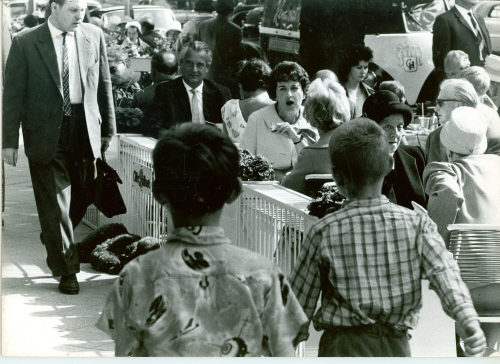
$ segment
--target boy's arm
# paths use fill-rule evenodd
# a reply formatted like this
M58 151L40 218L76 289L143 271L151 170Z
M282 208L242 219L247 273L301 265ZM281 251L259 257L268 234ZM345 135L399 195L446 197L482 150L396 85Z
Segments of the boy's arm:
M482 353L486 347L484 335L479 326L477 313L473 305L469 290L461 278L458 266L452 255L446 248L443 240L437 231L436 225L427 217L423 214L423 219L421 227L421 231L422 257L422 262L423 278L430 280L430 288L434 290L438 295L445 313L452 318L457 321L460 336L464 339L465 345L466 353L470 355L474 355Z
M289 283L283 274L277 271L273 275L270 289L265 298L265 308L262 320L265 335L269 341L269 346L273 357L283 356L292 357L295 355L295 348L299 343L308 337L303 338L303 332L307 332L309 322L291 288Z
M322 237L321 231L317 231L313 227L307 235L302 245L302 249L290 277L291 287L309 320L311 320L315 311L317 302L321 291L319 264L320 257L319 254L319 248L321 243Z

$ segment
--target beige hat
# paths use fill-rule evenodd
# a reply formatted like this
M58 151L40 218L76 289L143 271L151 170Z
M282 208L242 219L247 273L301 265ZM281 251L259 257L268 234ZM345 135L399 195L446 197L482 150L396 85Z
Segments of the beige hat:
M484 67L486 71L489 75L491 80L496 82L500 82L500 56L494 55L495 54L491 54L486 57L485 62L485 67Z
M450 119L443 127L440 136L440 140L443 146L453 152L465 155L483 154L487 147L487 140L486 135L487 125L477 109L469 107L458 107L451 112Z

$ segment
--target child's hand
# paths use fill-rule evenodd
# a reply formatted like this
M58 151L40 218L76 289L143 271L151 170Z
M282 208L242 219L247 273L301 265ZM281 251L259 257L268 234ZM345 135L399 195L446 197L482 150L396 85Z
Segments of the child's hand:
M460 336L464 340L465 352L467 356L481 356L486 348L486 339L478 321L474 320L469 322L464 326L457 323L457 329Z

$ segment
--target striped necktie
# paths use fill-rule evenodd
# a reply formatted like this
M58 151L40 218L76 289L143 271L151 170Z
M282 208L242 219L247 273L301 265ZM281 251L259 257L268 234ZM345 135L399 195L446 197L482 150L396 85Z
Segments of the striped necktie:
M480 60L484 60L487 54L486 53L485 41L484 40L480 29L476 20L475 20L473 15L471 11L468 12L471 22L471 23L474 29L474 34L475 32L479 45L479 50Z
M62 32L63 40L63 47L62 51L63 59L62 73L63 91L63 111L65 116L71 116L71 105L69 89L69 61L67 45L66 40L67 32Z

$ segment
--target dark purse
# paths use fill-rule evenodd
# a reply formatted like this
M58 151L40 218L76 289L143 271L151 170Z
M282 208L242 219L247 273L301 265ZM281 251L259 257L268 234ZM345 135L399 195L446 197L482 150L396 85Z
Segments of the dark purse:
M108 165L103 154L102 159L98 157L96 161L97 177L95 183L94 204L106 217L110 218L114 216L126 213L127 211L125 204L118 187L118 183L122 184L122 181L115 169Z

